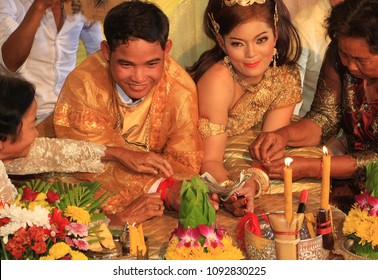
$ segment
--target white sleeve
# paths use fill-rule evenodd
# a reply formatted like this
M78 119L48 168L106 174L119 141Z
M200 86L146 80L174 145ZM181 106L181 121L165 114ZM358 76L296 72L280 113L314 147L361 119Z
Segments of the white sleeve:
M17 190L8 177L5 167L2 161L0 159L0 202L9 202L13 201L17 194Z
M97 21L89 24L85 25L80 35L81 40L82 40L86 50L87 56L88 56L100 49L100 44L103 39L103 35L101 23Z
M23 158L18 158L4 163L8 174L15 174L20 175L31 174L35 174L47 172L64 172L68 173L73 172L83 172L102 173L105 165L101 162L101 158L105 155L106 146L94 143L69 139L43 138L37 138L33 144L27 157Z

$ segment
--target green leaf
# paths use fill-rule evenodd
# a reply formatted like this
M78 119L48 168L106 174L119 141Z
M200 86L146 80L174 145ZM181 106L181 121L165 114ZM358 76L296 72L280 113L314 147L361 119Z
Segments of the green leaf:
M378 161L377 161L369 163L366 167L367 177L367 179L365 185L365 189L368 191L372 192L371 196L378 197Z
M190 181L184 181L182 185L180 196L181 201L180 206L179 219L179 223L185 228L189 227L196 228L200 224L205 224L210 226L215 224L215 210L210 203L208 195L209 190L206 184L197 176L193 176Z

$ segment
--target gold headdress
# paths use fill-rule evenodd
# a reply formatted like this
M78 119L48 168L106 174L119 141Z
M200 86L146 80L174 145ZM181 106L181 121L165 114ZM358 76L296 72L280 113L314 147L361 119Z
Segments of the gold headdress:
M255 2L259 4L264 4L266 0L224 0L224 4L227 6L232 6L236 4L238 4L242 6L248 6L254 4Z

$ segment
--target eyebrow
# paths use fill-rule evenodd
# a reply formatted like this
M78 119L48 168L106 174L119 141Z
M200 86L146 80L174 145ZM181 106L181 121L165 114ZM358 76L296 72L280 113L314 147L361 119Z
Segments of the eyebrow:
M268 33L268 31L264 31L260 33L255 36L254 39L258 38L259 37ZM230 37L230 39L243 40L237 37Z
M154 58L154 59L144 62L144 64L148 64L161 61L161 58ZM122 59L118 59L117 62L120 63L127 63L133 65L134 65L136 64L132 62L127 60Z

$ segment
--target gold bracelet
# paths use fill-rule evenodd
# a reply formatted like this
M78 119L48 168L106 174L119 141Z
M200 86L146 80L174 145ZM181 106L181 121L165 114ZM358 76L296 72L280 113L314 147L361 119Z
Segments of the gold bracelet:
M268 176L264 171L259 168L256 168L252 167L245 170L242 172L246 175L250 175L251 177L251 179L253 179L258 183L259 187L259 188L256 194L255 193L255 198L263 194L263 195L269 192L270 190L270 181Z

